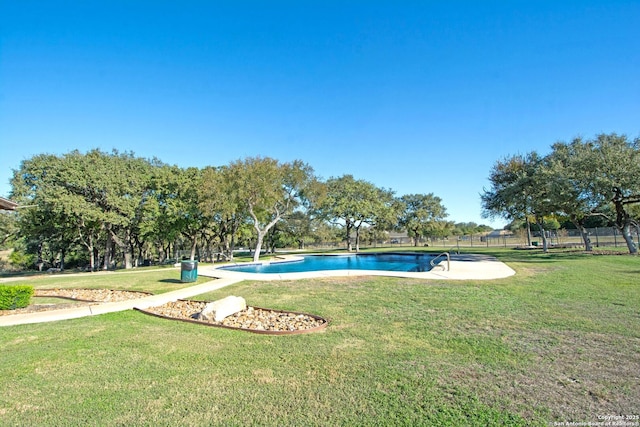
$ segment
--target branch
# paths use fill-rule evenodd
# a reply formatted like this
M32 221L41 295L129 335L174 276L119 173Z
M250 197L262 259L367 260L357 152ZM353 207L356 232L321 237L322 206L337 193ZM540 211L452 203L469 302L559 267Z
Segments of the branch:
M623 195L622 189L618 187L613 187L614 196L611 200L615 203L619 203L625 205L627 204L640 203L640 194L634 194L627 196Z
M640 195L630 195L632 196L627 196L622 198L622 204L627 205L627 204L640 203Z
M12 236L12 233L10 233L6 234L0 241L0 244L4 244L9 238L10 237Z

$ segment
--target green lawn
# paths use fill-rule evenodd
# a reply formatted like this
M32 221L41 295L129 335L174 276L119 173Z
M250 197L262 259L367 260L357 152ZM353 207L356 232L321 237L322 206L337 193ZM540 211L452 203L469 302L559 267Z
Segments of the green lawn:
M165 320L130 311L52 323L0 328L0 425L276 425L280 426L369 425L546 425L561 421L598 422L601 415L640 415L640 258L629 256L594 256L573 252L551 253L477 249L498 256L518 272L515 276L502 280L454 282L375 277L333 278L296 281L239 283L199 298L211 300L230 295L244 296L250 305L315 313L331 320L329 327L322 333L288 336L266 336ZM37 287L102 287L162 292L178 287L179 270L33 279Z

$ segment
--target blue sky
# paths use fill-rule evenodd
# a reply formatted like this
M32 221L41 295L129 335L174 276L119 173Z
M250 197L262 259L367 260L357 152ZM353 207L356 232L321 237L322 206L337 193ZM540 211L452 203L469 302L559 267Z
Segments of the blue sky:
M494 162L506 156L536 150L544 155L555 141L612 132L640 137L640 1L630 1L300 1L20 1L0 0L0 196L9 195L12 169L18 169L21 161L41 153L63 154L74 149L115 149L181 166L219 166L247 156L268 156L284 161L303 159L323 178L348 174L394 190L398 196L413 193L433 193L442 199L452 221L504 225L481 218L480 196Z

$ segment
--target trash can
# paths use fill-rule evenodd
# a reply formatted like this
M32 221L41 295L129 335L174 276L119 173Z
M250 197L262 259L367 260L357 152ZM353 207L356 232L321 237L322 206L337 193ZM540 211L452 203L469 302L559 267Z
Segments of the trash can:
M198 262L196 261L187 260L181 262L181 282L193 282L197 281L198 274L197 273L197 266Z

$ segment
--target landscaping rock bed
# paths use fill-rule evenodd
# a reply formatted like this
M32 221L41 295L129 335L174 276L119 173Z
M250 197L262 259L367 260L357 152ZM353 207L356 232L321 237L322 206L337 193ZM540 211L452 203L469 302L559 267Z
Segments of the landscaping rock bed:
M70 302L38 304L32 304L26 307L12 310L0 310L0 316L12 315L54 310L88 305L97 302L115 302L141 298L152 294L143 292L118 290L98 289L35 289L33 297L56 298L60 298L68 300Z
M188 322L265 334L297 334L318 331L324 329L328 323L324 318L317 316L303 313L291 312L247 306L247 309L227 317L221 321L205 320L199 319L198 315L203 309L207 303L206 301L181 300L139 311L160 317Z
M198 315L208 302L206 301L180 300L138 311L167 319L184 321L199 324L266 334L298 334L318 331L326 328L328 321L321 317L309 314L276 310L250 306L246 309L225 318L221 321L199 319ZM85 305L97 302L114 302L141 298L152 294L143 292L118 290L98 289L37 289L33 292L35 297L48 297L69 299L69 303L32 304L27 307L13 310L0 310L0 316L59 309Z
M34 296L39 297L53 297L70 299L78 301L99 302L115 302L141 298L152 294L144 292L119 290L99 289L36 289L34 292Z

